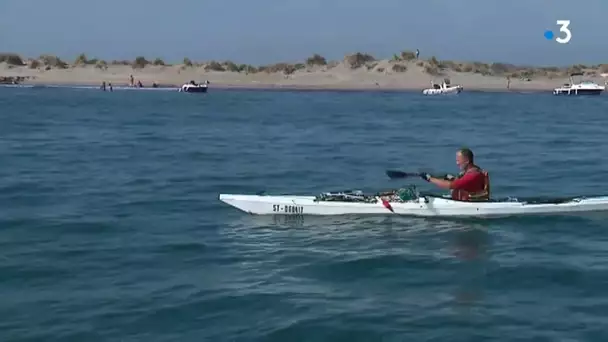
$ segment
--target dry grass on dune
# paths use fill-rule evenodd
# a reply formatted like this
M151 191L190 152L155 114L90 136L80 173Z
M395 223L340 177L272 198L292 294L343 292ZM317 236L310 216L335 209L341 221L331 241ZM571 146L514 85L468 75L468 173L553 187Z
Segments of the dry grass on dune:
M18 54L10 53L0 53L0 63L7 63L7 65L14 66L22 66L25 64L23 60Z
M484 76L494 76L523 79L542 78L556 78L565 77L572 73L582 73L589 76L596 76L603 73L608 73L608 63L594 66L578 65L573 65L569 67L535 66L519 66L501 62L488 63L473 61L462 62L447 60L440 60L433 56L427 59L417 59L415 52L405 50L392 56L388 66L370 54L359 52L345 55L342 61L330 61L316 52L301 63L291 63L283 62L266 65L256 66L228 61L195 62L188 58L184 58L181 64L181 70L192 68L201 68L206 71L242 73L249 74L259 73L291 75L300 70L311 72L315 70L327 71L339 65L343 65L349 70L366 70L370 72L385 72L389 70L395 73L405 73L412 69L417 69L431 76L443 75L449 72L478 74ZM149 66L162 67L173 66L160 58L149 60L143 56L138 56L133 60L114 60L108 63L104 60L96 58L89 59L84 53L77 56L71 64L56 56L45 54L33 59L26 59L15 53L0 53L0 63L6 63L9 68L26 66L32 69L36 69L45 71L53 69L62 69L93 66L101 70L107 70L109 66L129 66L135 70L141 70Z

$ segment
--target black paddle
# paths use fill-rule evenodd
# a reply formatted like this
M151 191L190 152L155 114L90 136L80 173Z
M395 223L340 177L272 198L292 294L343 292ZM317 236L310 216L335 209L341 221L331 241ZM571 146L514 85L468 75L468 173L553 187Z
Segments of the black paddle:
M386 172L387 176L391 179L401 179L413 177L420 177L422 173L412 173L395 170L387 170ZM432 177L443 179L447 176L446 175L443 175L439 176L434 176Z
M420 177L420 173L411 173L394 170L387 170L386 173L389 178L394 179L400 179L412 177Z

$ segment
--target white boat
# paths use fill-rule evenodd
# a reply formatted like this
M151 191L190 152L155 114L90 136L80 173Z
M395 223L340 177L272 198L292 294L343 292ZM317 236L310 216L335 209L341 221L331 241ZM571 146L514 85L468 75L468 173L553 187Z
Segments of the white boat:
M208 84L211 82L207 81L206 81L202 84L198 84L193 81L189 81L191 82L182 85L182 87L178 89L179 92L200 93L206 93L208 89Z
M511 199L474 202L455 201L449 198L435 195L419 195L411 199L401 200L398 196L381 194L371 195L363 195L359 193L343 192L341 193L328 193L317 196L297 196L285 195L279 196L232 194L219 194L219 200L245 212L257 215L398 215L426 217L499 217L529 215L566 214L600 211L608 211L608 196L588 197L547 200L517 200Z
M573 76L582 76L582 73L574 73L570 75L570 83L567 83L560 87L554 89L553 94L556 95L599 95L605 90L605 86L602 86L594 82L588 80L584 80L579 83L574 83Z
M463 91L463 86L459 85L451 85L450 80L445 78L441 85L431 82L432 88L424 89L422 94L429 95L454 94L457 94Z

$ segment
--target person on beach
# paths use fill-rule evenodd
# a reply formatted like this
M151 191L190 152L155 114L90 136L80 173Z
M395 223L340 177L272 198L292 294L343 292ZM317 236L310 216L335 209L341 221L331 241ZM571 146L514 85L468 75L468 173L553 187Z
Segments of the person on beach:
M420 58L419 57L420 52L419 49L416 49L416 59Z
M486 201L490 199L490 185L488 173L474 163L474 154L469 148L462 148L457 151L456 156L456 163L461 170L460 174L456 177L448 175L443 179L433 177L427 173L420 173L421 178L442 188L452 190L451 198L455 200L466 201Z

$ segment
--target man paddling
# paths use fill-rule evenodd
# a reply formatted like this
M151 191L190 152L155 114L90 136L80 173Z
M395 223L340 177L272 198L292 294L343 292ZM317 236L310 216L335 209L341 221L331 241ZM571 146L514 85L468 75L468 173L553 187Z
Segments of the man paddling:
M489 189L490 191L489 177L487 172L474 164L474 154L470 149L464 148L457 151L456 156L456 163L461 170L460 174L456 177L449 175L444 179L435 178L427 173L420 173L421 178L438 186L444 189L448 189L452 190L452 199L464 201L488 201L490 196Z

